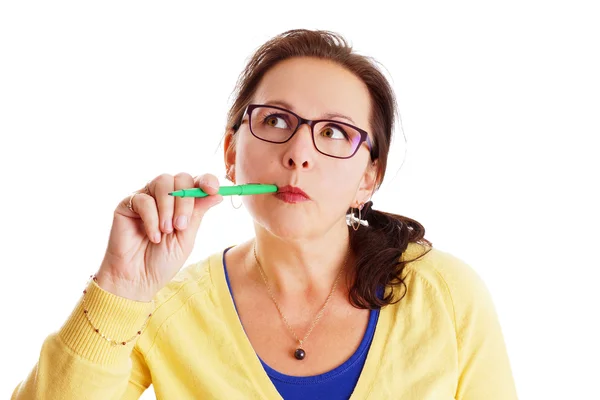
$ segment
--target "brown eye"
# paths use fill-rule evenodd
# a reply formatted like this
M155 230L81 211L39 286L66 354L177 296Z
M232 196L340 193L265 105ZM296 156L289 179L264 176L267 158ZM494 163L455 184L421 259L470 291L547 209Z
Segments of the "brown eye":
M327 138L338 140L342 139L346 139L349 137L348 136L345 131L341 128L335 125L331 125L326 127L320 132L322 136L326 137ZM337 137L335 136L337 133Z
M273 128L288 129L289 127L288 123L287 122L283 116L272 114L273 115L266 116L263 120L266 125Z

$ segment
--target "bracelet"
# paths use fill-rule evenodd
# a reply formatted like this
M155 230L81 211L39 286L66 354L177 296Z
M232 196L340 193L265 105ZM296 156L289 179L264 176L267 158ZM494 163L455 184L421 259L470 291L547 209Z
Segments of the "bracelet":
M83 294L82 301L84 308L83 312L87 320L96 333L98 333L101 337L109 342L113 346L122 345L124 346L128 343L140 336L147 324L149 320L152 315L152 312L148 315L144 323L138 332L126 341L119 341L112 339L101 333L99 329L95 325L89 317L89 313L85 305L85 296L88 290L83 290ZM95 275L91 275L89 280L88 285L92 280L97 283L97 279ZM153 312L155 307L154 300L152 300L153 308Z

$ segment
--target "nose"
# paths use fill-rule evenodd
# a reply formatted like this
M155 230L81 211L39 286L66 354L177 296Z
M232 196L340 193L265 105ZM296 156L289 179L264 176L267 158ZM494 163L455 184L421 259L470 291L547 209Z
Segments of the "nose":
M312 167L316 151L314 147L311 129L307 124L303 124L298 127L298 129L288 143L285 151L284 152L282 161L285 166L292 169L300 167L304 169L308 169Z

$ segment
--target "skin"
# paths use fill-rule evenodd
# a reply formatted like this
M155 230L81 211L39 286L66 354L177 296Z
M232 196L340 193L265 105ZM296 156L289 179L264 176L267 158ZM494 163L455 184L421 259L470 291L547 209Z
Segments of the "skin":
M276 299L297 336L303 338L323 305L346 258L352 263L352 254L349 250L349 234L345 219L347 209L370 200L376 183L376 163L371 162L367 145L363 143L357 153L351 159L337 159L323 155L314 148L309 127L303 124L291 140L283 144L275 144L262 141L251 135L246 116L233 141L231 130L226 134L224 158L229 175L236 184L256 182L298 186L310 196L309 201L292 204L284 202L273 195L247 196L241 198L254 220L256 238L230 249L225 257L238 312L247 335L258 355L272 367L284 373L301 376L325 372L344 362L358 347L367 325L369 311L356 309L349 302L344 273L321 319L305 343L307 358L300 363L290 355L298 344L284 324L268 293L254 258L252 245L256 242L257 255ZM371 100L367 87L360 79L343 67L329 61L312 58L294 58L278 63L265 74L254 95L251 103L270 104L278 100L287 102L293 111L305 118L314 119L322 118L325 113L336 112L350 117L352 121L338 117L329 118L349 123L371 132L369 121Z

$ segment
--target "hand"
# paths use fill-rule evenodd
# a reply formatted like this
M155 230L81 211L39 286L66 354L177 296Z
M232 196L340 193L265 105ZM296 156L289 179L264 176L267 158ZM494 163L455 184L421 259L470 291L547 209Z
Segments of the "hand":
M116 208L107 248L103 261L96 275L98 285L111 293L134 300L147 302L177 274L192 251L199 226L206 211L223 200L222 196L218 195L219 183L217 177L209 173L196 178L186 173L181 173L174 176L164 174L155 178L147 184L145 189L136 192L132 200L132 212L127 206L131 196L122 200ZM181 198L168 195L170 191L198 187L210 195L203 198Z

